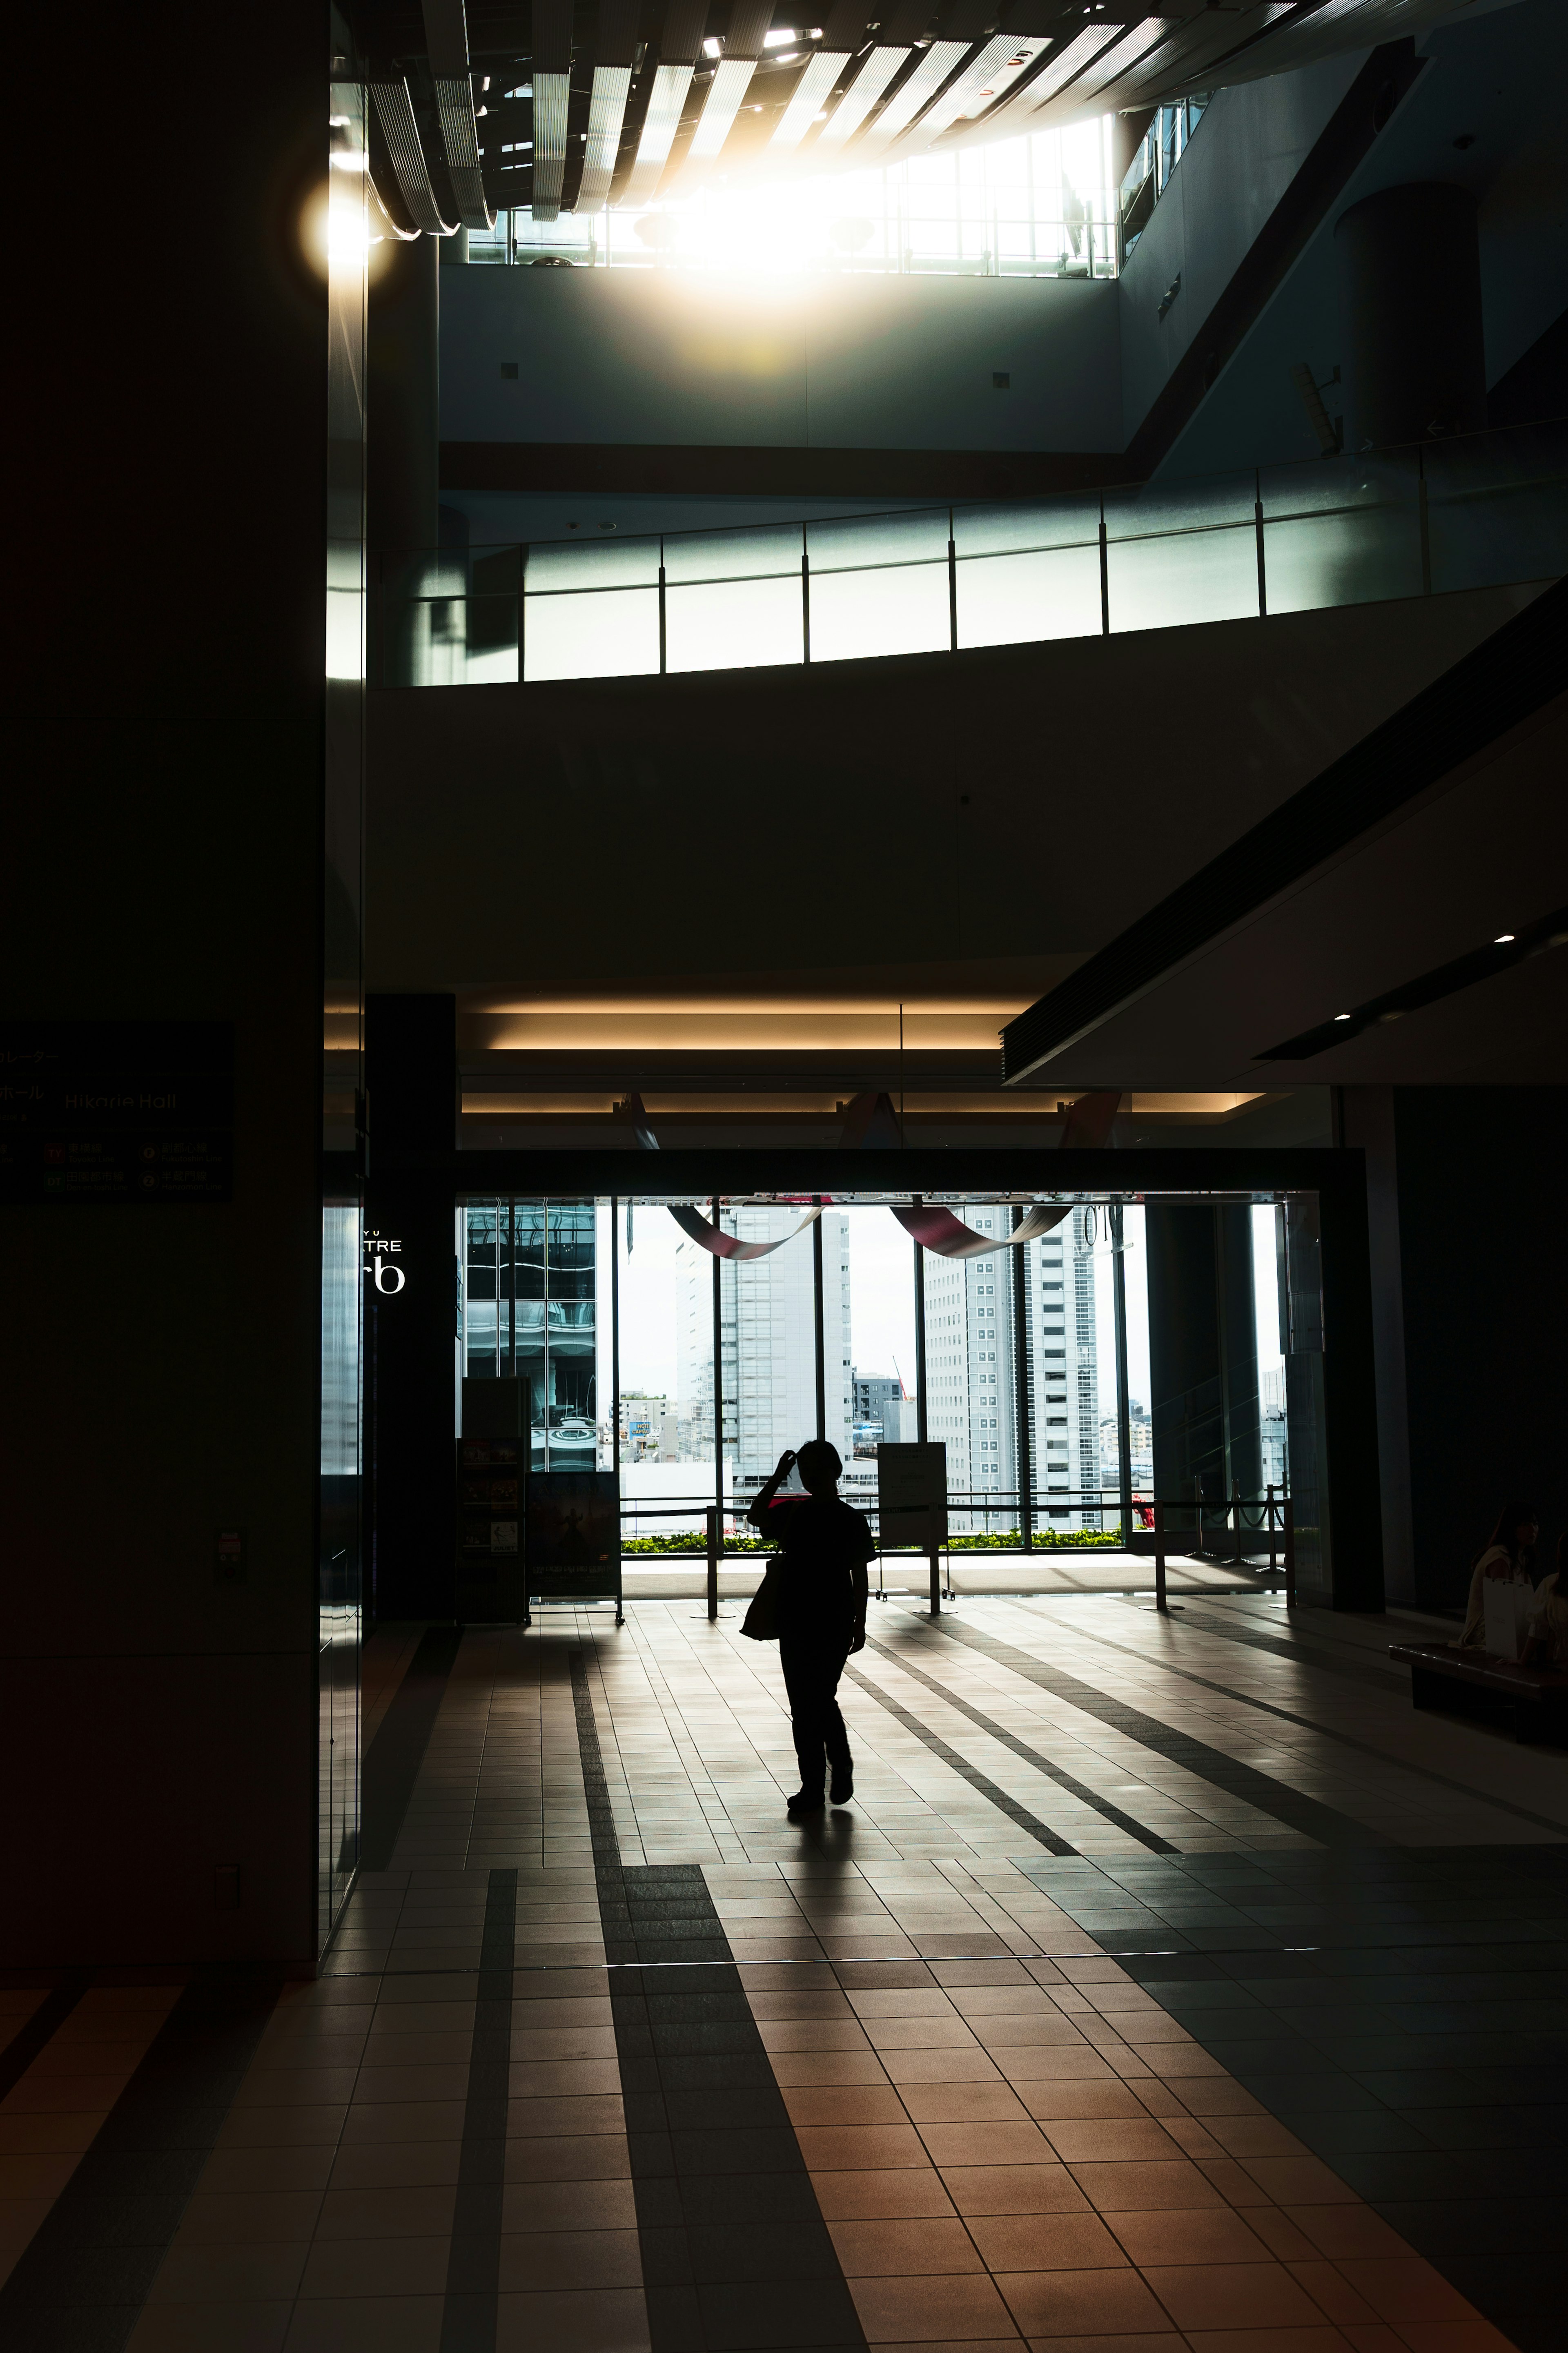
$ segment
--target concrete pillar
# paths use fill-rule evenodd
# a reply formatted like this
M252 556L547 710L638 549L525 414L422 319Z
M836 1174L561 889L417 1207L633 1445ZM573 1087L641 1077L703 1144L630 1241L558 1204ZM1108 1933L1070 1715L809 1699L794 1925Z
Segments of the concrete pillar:
M1350 208L1336 223L1346 448L1350 451L1483 429L1487 421L1482 309L1476 198L1465 188L1434 182L1385 189Z
M389 240L375 248L369 290L367 352L367 525L374 578L376 559L437 544L439 460L438 362L438 239L423 236L405 244Z
M1194 1498L1199 1485L1205 1504L1216 1505L1224 1488L1225 1455L1218 1286L1216 1282L1215 1223L1211 1209L1198 1206L1150 1204L1145 1210L1154 1486L1157 1496L1168 1505ZM1167 1525L1195 1533L1195 1519L1167 1514Z

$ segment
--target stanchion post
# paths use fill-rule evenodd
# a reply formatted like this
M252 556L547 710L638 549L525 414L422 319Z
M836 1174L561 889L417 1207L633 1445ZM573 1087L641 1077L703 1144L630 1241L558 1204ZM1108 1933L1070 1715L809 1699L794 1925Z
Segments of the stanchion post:
M719 1615L718 1573L721 1539L721 1515L717 1507L710 1506L707 1511L707 1616L710 1622L716 1622Z
M1244 1560L1243 1523L1243 1509L1241 1490L1239 1482L1233 1482L1233 1496L1236 1527L1236 1565L1239 1569Z
M1278 1549L1276 1533L1276 1487L1271 1482L1267 1489L1267 1524L1268 1537L1269 1568L1271 1575L1276 1571Z
M1288 1611L1294 1611L1297 1606L1296 1585L1296 1559L1293 1502L1288 1495L1283 1502L1283 1535L1286 1605Z
M1166 1582L1166 1553L1163 1504L1157 1500L1153 1505L1155 1586L1155 1609L1162 1614L1167 1614Z
M940 1546L933 1539L929 1555L930 1584L930 1615L934 1619L941 1614L941 1584Z

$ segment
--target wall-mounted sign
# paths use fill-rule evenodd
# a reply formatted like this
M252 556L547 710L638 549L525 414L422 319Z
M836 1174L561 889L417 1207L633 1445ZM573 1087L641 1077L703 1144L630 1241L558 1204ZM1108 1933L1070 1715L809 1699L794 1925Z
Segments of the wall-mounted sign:
M395 1297L405 1288L406 1277L402 1255L403 1245L400 1238L384 1236L377 1229L367 1229L364 1236L364 1273L378 1293Z
M0 1021L0 1201L86 1204L229 1200L232 1192L233 1028L223 1022Z

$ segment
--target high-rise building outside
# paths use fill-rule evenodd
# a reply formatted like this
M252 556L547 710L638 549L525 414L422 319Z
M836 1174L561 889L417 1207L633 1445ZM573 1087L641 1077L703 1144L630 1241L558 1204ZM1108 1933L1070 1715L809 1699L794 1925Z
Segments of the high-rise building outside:
M1018 1501L1018 1414L1012 1250L1000 1242L1013 1224L1009 1208L993 1204L960 1208L958 1213L977 1233L996 1232L996 1254L957 1261L928 1256L925 1261L928 1435L946 1442L954 1531L1016 1525ZM1101 1472L1095 1271L1091 1229L1081 1208L1057 1231L1022 1248L1028 1340L1024 1398L1031 1440L1031 1484L1037 1518L1089 1526L1100 1525ZM1012 1507L1012 1516L984 1508L992 1496ZM982 1509L966 1511L957 1498L972 1495Z
M816 1336L812 1240L809 1229L764 1259L721 1262L723 1451L740 1497L756 1492L786 1448L797 1449L816 1433ZM676 1253L679 1415L682 1460L712 1460L712 1256L699 1245L683 1240ZM848 1470L852 1461L852 1371L849 1348L849 1220L828 1211L820 1221L822 1236L826 1435L837 1448ZM747 1207L724 1216L725 1229L744 1240L772 1240L793 1213ZM858 1483L847 1476L847 1493Z

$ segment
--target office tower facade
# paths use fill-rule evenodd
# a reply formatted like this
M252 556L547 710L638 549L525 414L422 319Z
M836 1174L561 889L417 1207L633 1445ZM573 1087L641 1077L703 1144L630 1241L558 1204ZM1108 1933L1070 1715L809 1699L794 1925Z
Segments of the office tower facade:
M721 1262L723 1453L742 1496L762 1485L785 1448L798 1449L816 1430L816 1353L813 1241L809 1229L763 1260ZM676 1252L679 1413L682 1460L711 1460L713 1445L712 1292L714 1259L697 1243L683 1240ZM852 1372L849 1340L849 1220L829 1210L822 1219L825 1433L848 1464L852 1455ZM724 1215L724 1229L747 1240L773 1240L793 1216L767 1208L747 1208Z
M994 1254L957 1261L927 1256L925 1269L929 1436L947 1444L950 1496L973 1496L981 1508L974 1526L986 1525L985 1504L992 1496L1016 1508L1019 1492L1019 1414L1026 1414L1030 1440L1030 1482L1037 1517L1059 1525L1100 1525L1101 1483L1096 1273L1092 1214L1079 1208L1057 1232L1023 1246L1026 1345L1023 1384L1019 1384L1013 1250L1002 1245ZM1000 1243L1013 1224L1010 1209L993 1204L966 1206L958 1212L977 1233L994 1229ZM968 1515L959 1504L955 1526L968 1526Z

